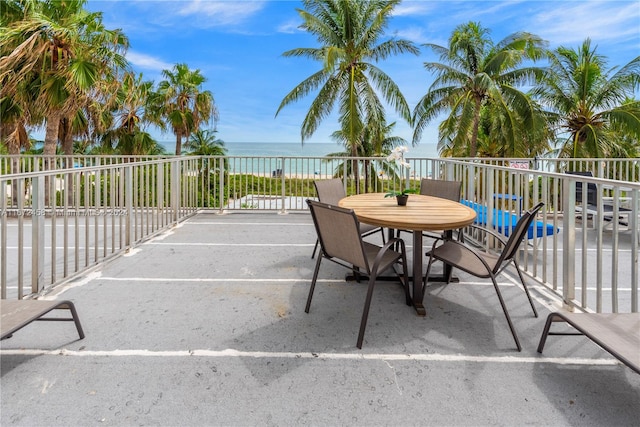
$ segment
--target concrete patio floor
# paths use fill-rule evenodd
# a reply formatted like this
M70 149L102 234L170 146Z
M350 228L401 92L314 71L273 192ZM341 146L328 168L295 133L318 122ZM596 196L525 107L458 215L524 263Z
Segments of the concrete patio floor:
M224 215L202 213L54 291L46 298L69 299L75 302L87 337L80 341L71 322L35 322L1 343L1 424L29 426L98 426L161 425L165 426L326 425L457 425L633 426L640 420L640 377L584 337L549 337L543 356L535 352L547 313L560 303L541 287L529 282L541 317L535 318L514 276L502 275L499 282L524 349L518 353L491 285L456 271L461 283L429 286L425 302L428 316L421 318L405 304L401 287L395 282L380 282L375 290L362 351L355 346L366 285L344 281L346 270L325 261L309 315L303 312L315 261L310 259L316 237L309 214L239 213Z

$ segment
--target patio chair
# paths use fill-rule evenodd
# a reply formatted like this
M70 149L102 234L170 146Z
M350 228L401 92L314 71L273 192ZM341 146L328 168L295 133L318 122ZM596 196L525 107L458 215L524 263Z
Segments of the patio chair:
M598 208L602 200L601 194L599 194L598 187L595 183L587 183L586 203L583 203L583 182L578 181L575 188L576 206L576 212L580 213L583 217L583 221L587 221L589 217L593 218L594 227L597 220ZM607 225L613 225L614 216L613 215L614 210L612 205L602 203L602 212L603 220L607 222ZM633 210L619 206L617 219L620 224L627 226L630 221L624 222L625 217L628 217ZM567 171L566 174L588 177L594 177L591 171Z
M442 261L446 264L464 271L479 278L490 278L492 282L518 350L521 351L521 345L495 278L510 264L514 264L519 277L532 309L535 317L539 317L534 305L525 281L516 259L519 247L524 240L529 228L537 213L545 205L541 202L530 210L525 212L518 221L509 239L505 241L503 236L490 229L472 225L471 228L476 228L495 237L496 240L502 244L502 250L497 253L472 247L463 241L447 240L439 239L434 242L431 251L426 254L430 257L424 282L426 286L432 264L436 260ZM441 246L437 245L442 241Z
M314 185L316 189L318 200L323 203L329 204L334 206L338 206L338 201L347 196L341 179L339 178L335 178L333 179L314 180ZM385 242L384 232L383 228L367 224L361 223L360 228L361 235L364 237L380 232L382 235L382 241ZM316 241L312 255L312 259L314 258L320 242L317 239Z
M361 349L374 287L378 274L392 267L403 286L407 305L411 305L412 301L409 293L406 255L404 242L400 239L392 238L381 247L363 240L359 227L359 222L353 210L346 209L315 201L307 200L312 216L320 244L320 253L317 259L305 309L306 314L309 311L321 263L324 258L353 271L355 275L364 274L368 275L368 287L357 340L357 347ZM402 274L395 270L395 263L402 263ZM395 243L399 244L399 251L393 250Z
M74 321L80 340L84 338L84 333L74 305L71 301L66 300L62 301L34 300L12 300L2 299L0 302L1 315L0 313L0 340L11 338L13 333L35 321ZM68 310L72 317L42 317L54 310Z
M537 351L542 354L548 335L584 335L640 375L640 313L584 313L562 312L553 312L548 315L539 343ZM577 332L551 332L550 329L553 322L564 321L573 327Z
M433 179L423 178L421 181L420 190L420 194L423 195L437 197L454 201L459 202L461 198L461 193L462 183L459 181L454 181ZM444 232L422 232L424 237L439 238L444 236ZM408 230L398 230L398 238L401 232L412 232Z

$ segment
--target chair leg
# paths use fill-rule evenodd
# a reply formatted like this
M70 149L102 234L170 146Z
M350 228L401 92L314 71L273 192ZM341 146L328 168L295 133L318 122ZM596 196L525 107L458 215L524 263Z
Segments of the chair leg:
M306 305L305 310L306 313L310 312L309 311L311 302L315 287L319 270L320 265L322 258L322 254L319 254L314 271L312 282L310 288Z
M74 304L70 301L66 303L66 305L70 312L80 338L80 339L84 339L85 336Z
M316 241L313 252L311 258L312 259L314 259L315 256L319 245L319 240L316 240Z
M494 276L492 274L491 278L498 297L500 303L505 316L512 334L517 347L518 351L521 351L521 346L516 332L513 324L507 310L506 305L504 301Z
M405 253L402 254L403 271L404 287L405 293L406 303L408 306L412 306L413 304L410 292L409 284L408 265L407 258Z
M376 272L371 272L368 287L367 294L363 311L359 332L357 342L357 346L360 350L362 347L363 339L365 331L368 318L369 310L371 301L376 278Z
M523 286L525 292L529 301L533 311L536 318L538 317L538 314L527 286L525 282L524 278L517 263L514 258L513 263L514 261L514 263L521 282Z
M402 273L398 273L394 265L392 268L400 280L402 285L403 285L403 289L405 293L406 303L408 306L412 306L412 301L409 289L408 266L405 253L403 253L401 258L402 268L403 269Z
M423 299L426 292L426 288L428 283L428 280L432 264L434 260L432 256L430 255L429 257L429 261L427 267L427 268L422 286L422 295Z
M538 353L542 353L544 347L546 342L547 337L548 337L551 325L553 322L555 315L554 313L550 313L547 318L542 335L541 336L537 350Z

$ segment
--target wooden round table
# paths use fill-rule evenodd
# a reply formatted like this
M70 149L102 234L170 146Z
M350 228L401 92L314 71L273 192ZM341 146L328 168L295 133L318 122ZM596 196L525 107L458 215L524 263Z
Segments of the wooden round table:
M423 266L422 231L450 231L461 228L473 223L476 217L476 211L455 201L434 197L414 194L410 194L406 206L398 206L395 196L386 198L384 193L365 193L344 198L339 201L339 207L353 209L360 222L392 229L404 229L413 231L413 303L418 315L425 315L426 312L422 303L422 270Z

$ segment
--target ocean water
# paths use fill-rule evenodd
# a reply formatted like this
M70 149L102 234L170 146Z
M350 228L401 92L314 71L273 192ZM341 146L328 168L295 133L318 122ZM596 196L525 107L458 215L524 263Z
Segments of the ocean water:
M344 152L344 147L335 143L308 143L303 145L299 143L259 143L249 142L239 143L225 143L225 147L230 158L228 163L229 173L242 173L275 176L282 170L286 174L291 174L305 176L333 176L334 168L339 165L341 161L326 162L320 158L335 153ZM433 158L438 157L436 144L422 144L416 147L410 147L405 157L409 159L414 158ZM164 142L160 143L165 146L169 153L175 149L174 142Z
M225 143L225 147L229 156L243 156L266 157L274 156L291 157L323 157L329 154L343 152L345 151L344 147L335 143L308 143L304 144L296 143L267 143L245 142L235 142L233 143ZM409 147L406 158L431 158L438 157L437 148L436 144L428 144L424 143L414 147ZM175 142L163 141L160 143L170 152L175 151Z

